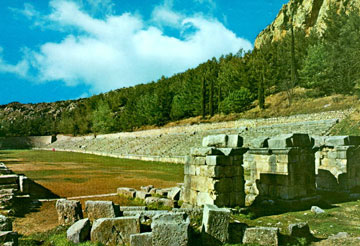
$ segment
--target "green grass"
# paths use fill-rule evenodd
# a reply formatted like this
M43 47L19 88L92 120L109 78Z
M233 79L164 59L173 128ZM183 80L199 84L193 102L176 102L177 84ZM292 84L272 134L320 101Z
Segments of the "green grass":
M76 246L74 245L81 246L102 246L102 244L97 243L93 243L89 241L84 243L75 244L68 241L66 237L66 231L68 227L67 227L60 226L56 228L45 233L41 233L33 234L32 235L19 238L19 246L35 246L39 245L46 246Z

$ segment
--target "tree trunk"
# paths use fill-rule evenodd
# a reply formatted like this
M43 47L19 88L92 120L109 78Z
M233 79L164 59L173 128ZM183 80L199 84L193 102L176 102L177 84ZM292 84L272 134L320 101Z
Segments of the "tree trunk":
M206 89L205 78L203 78L202 83L202 117L205 118L206 116Z

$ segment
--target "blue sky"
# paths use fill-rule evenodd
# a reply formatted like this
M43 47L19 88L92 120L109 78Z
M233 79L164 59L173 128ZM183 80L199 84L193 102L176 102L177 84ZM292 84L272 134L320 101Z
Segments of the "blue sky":
M0 105L15 101L25 103L50 102L85 97L115 89L158 80L162 75L169 76L196 66L208 59L230 53L235 53L241 48L251 50L257 34L273 21L281 7L288 0L164 0L160 1L150 0L40 0L36 1L0 0Z

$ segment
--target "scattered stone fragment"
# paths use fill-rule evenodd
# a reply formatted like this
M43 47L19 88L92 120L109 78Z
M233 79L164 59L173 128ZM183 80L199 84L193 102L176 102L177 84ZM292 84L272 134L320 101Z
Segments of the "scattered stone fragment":
M245 231L243 240L243 244L254 244L270 246L278 246L278 239L279 229L274 227L253 227L251 228L247 228Z
M113 202L109 201L86 201L85 204L85 211L87 214L90 221L93 221L100 218L115 218L119 213L114 205Z
M135 196L136 190L132 188L124 188L122 187L117 189L117 194L123 196L134 198Z
M90 220L86 218L78 221L70 227L67 231L67 239L71 242L76 243L80 243L85 241L90 238L90 231L91 229Z
M83 218L83 216L82 209L80 201L73 200L59 199L56 203L56 209L58 214L58 218L59 224L72 224L79 220Z
M130 236L130 246L152 246L152 233L150 232L147 233L133 234Z
M316 214L321 214L326 212L322 209L316 206L312 206L311 209L312 212Z
M218 208L218 207L214 205L210 205L206 204L204 207L202 225L202 230L205 234L206 235L205 240L209 240L214 239L219 241L223 243L227 242L229 238L229 234L228 231L230 219L231 212L229 209L223 208Z
M140 222L139 217L135 216L131 217L106 218L96 220L93 224L91 231L91 241L101 243L110 246L116 246L130 243L130 235L140 233Z
M141 190L147 193L149 193L152 188L153 190L154 186L153 185L149 185L147 186L141 186Z
M152 236L152 245L171 246L187 246L189 241L189 230L190 220L185 213L165 213L167 214L162 214L154 217L151 226L153 238Z
M9 218L3 215L0 215L0 231L12 231L12 220Z
M145 206L121 206L120 209L121 212L128 211L143 211L147 210L147 207Z
M160 198L158 197L147 197L145 200L145 204L148 205L153 204L158 202Z

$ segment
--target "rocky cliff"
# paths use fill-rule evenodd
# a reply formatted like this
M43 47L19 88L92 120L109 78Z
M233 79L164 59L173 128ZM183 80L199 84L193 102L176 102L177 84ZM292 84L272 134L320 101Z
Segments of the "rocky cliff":
M291 21L291 4L295 4L294 21L294 27L304 29L308 34L314 27L316 31L321 32L325 28L324 19L326 17L326 13L329 8L331 4L335 4L339 10L343 8L348 9L352 5L360 8L360 0L291 0L286 4L284 5L275 19L270 25L259 34L255 42L255 47L259 48L264 41L268 39L275 41L281 39L289 30L289 25Z

